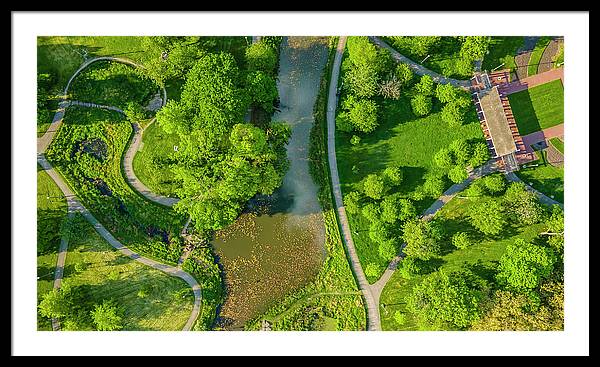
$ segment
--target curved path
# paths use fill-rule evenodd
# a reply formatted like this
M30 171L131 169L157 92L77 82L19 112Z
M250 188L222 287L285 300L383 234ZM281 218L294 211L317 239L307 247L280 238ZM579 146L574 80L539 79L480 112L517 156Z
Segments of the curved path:
M337 89L340 67L347 37L341 36L339 40L332 69L328 99L327 118L328 156L332 188L335 200L335 205L344 243L346 247L350 262L352 268L366 303L367 313L367 330L380 330L380 319L377 302L373 296L368 282L365 276L358 257L352 238L348 221L343 203L339 177L338 173L335 146L335 114L337 103Z
M170 275L178 277L185 281L192 289L194 296L194 305L190 316L183 329L190 331L199 314L201 305L201 289L194 277L177 267L170 266L142 256L132 251L116 239L80 202L60 175L54 169L46 159L44 153L52 141L62 122L66 108L71 104L99 108L104 108L122 112L118 108L77 101L67 101L66 97L70 83L84 68L97 61L104 60L109 60L127 63L136 66L140 66L129 60L109 57L101 57L89 60L80 67L70 79L64 91L63 101L59 103L59 107L50 126L44 135L37 140L37 162L54 181L61 190L67 200L69 216L76 212L80 212L94 227L97 232L112 246L120 252L134 260ZM55 275L55 287L60 287L67 250L68 242L61 240ZM53 320L53 329L58 329L58 320Z
M418 75L430 75L436 83L444 84L448 84L465 89L469 89L471 85L469 80L461 80L449 78L424 67L424 66L408 58L400 53L378 37L372 36L367 37L375 44L378 46L389 50L392 56L395 60L406 64Z

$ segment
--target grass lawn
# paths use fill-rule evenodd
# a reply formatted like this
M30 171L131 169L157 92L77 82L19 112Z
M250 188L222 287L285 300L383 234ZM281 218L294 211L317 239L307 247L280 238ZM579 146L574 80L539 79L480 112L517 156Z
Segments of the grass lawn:
M531 54L530 59L528 63L528 76L531 76L537 74L540 60L545 49L548 45L552 38L552 37L545 36L539 38Z
M560 167L555 167L546 162L546 155L545 151L536 151L535 153L538 158L538 160L529 164L538 164L538 167L522 168L515 173L525 182L529 184L530 182L532 187L550 197L554 196L554 199L560 202L564 202L564 168Z
M179 138L176 133L170 134L165 133L158 123L154 122L145 129L143 133L143 139L144 145L139 149L134 158L133 163L133 168L138 179L154 192L161 195L171 196L175 196L175 191L179 186L173 180L173 174L168 167L164 167L157 164L157 160L167 159L169 154L173 152L175 146L179 144Z
M541 130L560 124L564 122L564 91L562 81L559 79L541 85L508 95L510 103L519 132L523 136Z
M54 273L60 241L59 231L61 223L67 212L67 204L62 192L47 173L46 174L38 164L37 173L37 228L38 232L37 237L37 291L38 303L42 296L51 291L53 287L54 277ZM50 320L38 314L38 330L51 330L51 324Z
M181 330L188 319L192 309L194 297L190 287L183 280L165 274L133 260L115 250L94 230L90 224L86 224L86 239L80 243L70 243L65 265L65 274L63 282L74 287L81 287L86 296L85 308L93 309L93 305L101 303L105 300L112 299L124 310L123 319L123 330ZM93 329L91 322L88 328Z
M489 47L489 53L484 57L482 65L482 70L486 70L490 71L495 68L504 63L504 65L498 69L509 69L513 72L516 67L514 57L517 51L524 43L524 37L520 36L500 36L496 37L491 37L491 41Z
M446 36L441 38L439 44L431 50L430 55L422 65L431 70L441 74L447 77L461 79L469 79L472 75L468 73L466 74L457 67L457 63L460 59L459 53L461 46L461 42L455 37ZM403 55L420 64L427 55L423 56L416 55L414 52L414 43L418 37L380 37L387 43Z
M549 140L552 146L554 147L564 155L564 142L560 139L558 137L554 137Z
M490 238L484 237L472 227L465 217L470 205L474 202L473 199L463 199L455 197L439 211L436 217L444 220L444 229L450 235L458 231L468 232L470 237L477 242L465 249L456 249L433 261L441 264L440 268L448 272L459 269L464 263L477 265L473 270L483 277L493 281L492 275L485 269L486 265L492 265L499 260L508 244L512 243L518 238L522 238L527 241L531 240L544 230L544 224L520 227L508 227L496 238ZM380 301L380 306L382 330L419 330L416 320L406 308L406 299L411 293L414 286L420 283L424 276L416 276L408 280L401 277L400 272L395 272L383 290ZM396 310L406 314L406 322L402 325L398 325L393 317ZM446 249L452 245L445 244Z
M435 101L432 114L421 119L413 114L410 104L410 96L405 94L398 100L384 100L380 105L381 124L373 133L362 135L361 144L354 146L349 143L352 135L338 131L336 135L336 154L343 194L360 189L360 183L368 174L377 173L389 166L401 166L404 175L403 182L400 188L401 192L407 196L414 192L424 181L424 177L428 172L436 169L432 160L435 153L440 149L447 146L453 141L460 138L479 140L483 139L481 129L475 117L466 121L470 122L458 128L452 128L445 122L441 120L440 106ZM373 262L385 268L387 261L380 257L377 244L369 238L369 221L360 214L354 215L348 214L349 222L359 258L363 266ZM414 203L418 213L422 212L436 200L428 197ZM368 277L369 282L375 282L379 277ZM447 188L451 183L447 182Z

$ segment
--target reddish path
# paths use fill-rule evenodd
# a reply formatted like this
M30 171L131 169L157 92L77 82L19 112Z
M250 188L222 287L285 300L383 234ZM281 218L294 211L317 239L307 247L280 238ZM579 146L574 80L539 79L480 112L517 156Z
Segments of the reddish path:
M501 92L506 95L518 92L535 86L549 82L554 80L559 79L564 83L564 66L559 68L555 69L529 77L501 86Z
M533 144L556 137L564 137L564 123L559 125L558 125L539 131L523 136L522 138L528 152L533 152L533 149L531 147Z

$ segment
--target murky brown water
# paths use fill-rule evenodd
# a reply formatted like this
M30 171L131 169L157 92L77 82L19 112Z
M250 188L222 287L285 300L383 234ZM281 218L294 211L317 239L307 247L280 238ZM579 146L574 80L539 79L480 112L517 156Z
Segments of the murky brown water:
M278 84L281 111L276 113L272 120L288 122L292 128L292 136L287 148L287 154L291 164L280 189L273 196L253 200L247 213L242 214L235 224L217 234L213 244L224 268L228 295L220 313L220 324L227 329L234 330L242 329L245 322L263 312L277 300L311 281L318 271L324 256L324 230L321 209L317 199L317 188L309 174L308 161L309 133L313 123L313 109L319 87L320 78L327 60L327 37L285 37L282 43Z

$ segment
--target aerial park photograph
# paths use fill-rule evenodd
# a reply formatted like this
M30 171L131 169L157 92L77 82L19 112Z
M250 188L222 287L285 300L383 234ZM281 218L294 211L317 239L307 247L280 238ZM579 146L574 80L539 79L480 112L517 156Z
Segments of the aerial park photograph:
M565 241L565 232L587 229L587 202L565 200L580 188L575 170L587 181L587 168L578 155L579 135L588 136L588 115L573 117L564 96L588 99L586 87L570 83L575 74L570 63L580 44L558 27L556 33L484 34L445 32L439 27L430 32L367 33L350 29L330 35L259 32L243 35L162 31L124 34L35 33L31 65L35 67L32 114L36 121L18 120L36 140L37 179L28 178L35 190L32 224L23 227L35 241L12 244L28 247L28 269L37 268L34 289L27 295L36 302L24 312L33 320L27 330L50 341L57 337L102 338L140 331L144 340L165 335L211 338L220 335L285 338L316 333L314 338L371 335L400 343L414 335L434 335L438 341L455 338L503 337L567 336L565 294L589 292L568 278L570 251L584 251L587 270L588 237ZM564 208L578 212L574 229ZM589 348L588 329L577 333L581 340ZM32 152L16 164L32 165ZM203 347L193 353L210 354L215 352ZM333 354L358 353L334 348ZM392 350L387 353L412 354L407 350ZM578 14L589 23L588 12Z

